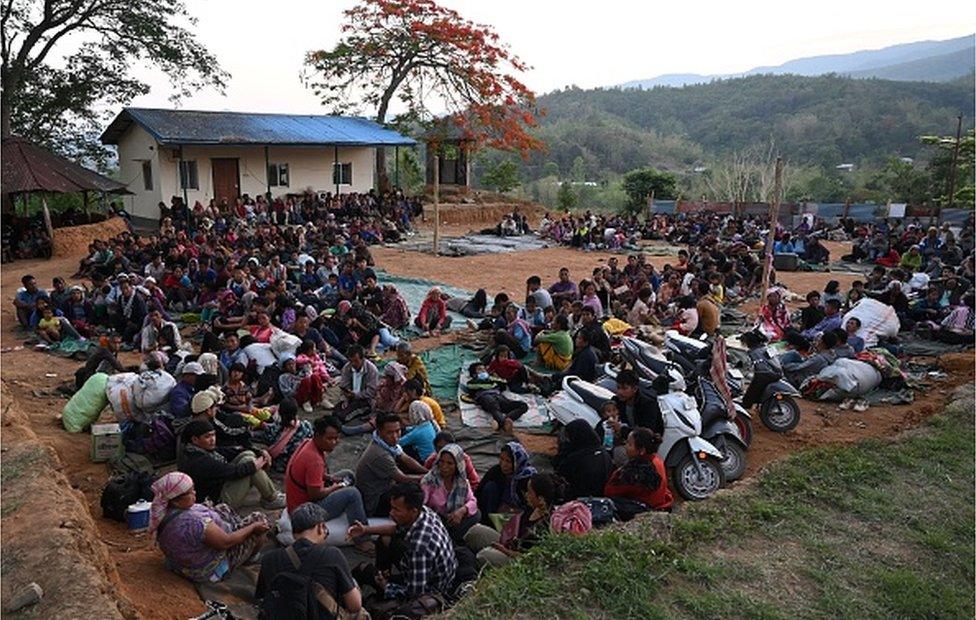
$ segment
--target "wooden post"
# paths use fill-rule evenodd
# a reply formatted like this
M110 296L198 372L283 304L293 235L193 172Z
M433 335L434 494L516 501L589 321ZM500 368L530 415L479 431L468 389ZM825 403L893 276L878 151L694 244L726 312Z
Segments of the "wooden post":
M188 183L189 179L187 178L184 184L183 174L184 162L183 146L179 145L179 161L178 180L182 188L183 200L183 205L185 209L189 210L188 197Z
M399 163L399 146L397 145L394 150L395 156L395 184L398 189L400 186Z
M948 208L952 208L954 204L954 197L956 178L957 161L960 147L962 116L957 117L957 131L949 177ZM940 203L938 215L938 223L941 224L942 218L942 205Z
M46 197L42 197L42 206L44 222L49 238L53 244L54 235L53 234L53 227L49 210L47 203Z
M267 205L270 216L271 195L270 163L269 152L269 145L264 145L264 153L266 177L266 195ZM278 181L280 185L280 179Z
M652 190L648 196L647 201L647 211L646 220L649 221L651 220L653 216L654 194L654 190Z
M341 179L341 169L339 168L338 149L337 144L334 148L334 162L333 171L335 186L335 198L337 199L339 195L339 186Z
M763 260L763 269L762 284L760 300L760 307L766 303L767 290L769 286L770 273L773 262L774 238L778 223L781 195L781 186L783 166L782 158L777 156L775 167L774 190L774 201L771 205L770 210L770 218L769 227Z
M439 205L439 183L440 179L439 170L439 155L434 154L433 179L433 191L434 213L433 253L436 255L439 254L440 228Z

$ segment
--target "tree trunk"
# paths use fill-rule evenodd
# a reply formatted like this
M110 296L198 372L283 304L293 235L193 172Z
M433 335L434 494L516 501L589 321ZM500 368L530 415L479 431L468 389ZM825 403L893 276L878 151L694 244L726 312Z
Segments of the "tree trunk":
M376 149L377 190L381 194L390 191L390 180L386 168L386 154L385 147L379 146Z
M11 122L11 107L9 101L9 96L5 95L0 101L0 135L2 138L6 138L10 137L12 133Z

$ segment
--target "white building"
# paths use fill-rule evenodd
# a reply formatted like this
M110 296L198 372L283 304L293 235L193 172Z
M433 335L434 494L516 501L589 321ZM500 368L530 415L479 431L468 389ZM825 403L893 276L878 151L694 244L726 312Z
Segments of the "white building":
M101 135L102 144L117 145L120 178L132 194L123 198L124 207L135 219L155 222L159 216L158 203L164 202L169 206L172 196L182 197L190 208L197 200L206 205L212 199L230 204L243 194L280 196L301 193L310 188L317 192L347 193L368 191L375 186L375 151L377 147L413 146L415 141L367 119L351 117L124 108Z

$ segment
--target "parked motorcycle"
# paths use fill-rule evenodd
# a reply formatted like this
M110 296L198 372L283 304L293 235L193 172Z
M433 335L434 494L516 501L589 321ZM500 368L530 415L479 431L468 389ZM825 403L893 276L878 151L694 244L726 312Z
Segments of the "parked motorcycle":
M756 404L760 405L760 418L769 429L781 433L794 429L800 421L800 409L795 399L801 396L798 390L785 380L783 371L776 359L770 355L766 349L766 337L756 331L750 331L740 337L741 342L748 348L748 356L753 366L752 379L742 397L742 407L749 408Z
M670 471L671 479L677 492L686 499L694 501L706 499L716 492L726 482L721 464L725 455L712 444L699 436L702 428L702 421L693 398L682 392L672 392L657 397L664 424L664 435L658 454ZM594 427L600 422L599 412L605 402L613 397L614 393L608 389L573 376L563 378L562 389L549 400L551 413L560 423L567 424L576 419L585 419Z

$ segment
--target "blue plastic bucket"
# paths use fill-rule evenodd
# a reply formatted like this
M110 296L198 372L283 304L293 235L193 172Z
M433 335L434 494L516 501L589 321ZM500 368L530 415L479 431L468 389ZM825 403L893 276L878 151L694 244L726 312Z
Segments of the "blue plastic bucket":
M126 512L126 520L129 531L134 533L148 531L150 520L150 511L151 503L141 499L139 502L129 505Z

